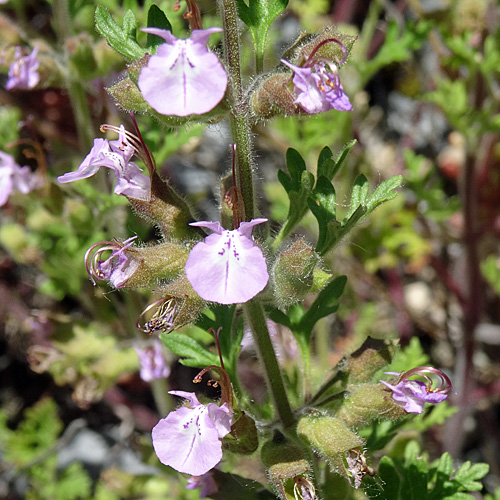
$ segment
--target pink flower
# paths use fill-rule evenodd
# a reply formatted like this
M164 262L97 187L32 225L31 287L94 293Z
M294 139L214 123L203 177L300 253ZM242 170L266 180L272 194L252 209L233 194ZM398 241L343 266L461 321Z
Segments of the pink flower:
M38 51L38 47L34 48L30 55L23 55L22 48L18 46L15 50L15 60L9 67L8 79L6 83L6 90L19 89L33 89L39 82L40 77L38 72L39 62L37 58Z
M251 239L251 234L253 226L266 222L268 219L261 218L246 222L242 222L237 230L224 230L218 222L211 222L203 221L194 223L190 225L208 228L215 232L193 247L185 266L186 276L196 292L205 300L224 304L243 303L248 301L265 288L269 278L266 261L261 250Z
M223 98L227 84L227 75L222 65L215 54L209 51L206 45L211 34L223 31L219 28L214 27L206 30L193 30L190 39L181 40L173 36L170 31L156 28L150 28L142 30L148 33L153 34L165 39L166 43L159 46L157 54L150 57L147 66L143 68L139 76L138 85L145 100L159 113L164 115L187 116L193 114L203 114L213 109Z
M3 206L7 201L12 192L17 191L25 194L41 186L41 179L33 173L28 166L19 166L11 155L0 151L0 206Z
M282 59L281 62L292 69L294 72L293 82L296 95L295 103L299 105L304 111L310 114L314 114L328 111L332 109L340 111L352 111L352 106L348 97L344 92L338 76L338 67L333 63L329 63L329 67L321 60L310 66L300 67L292 64Z
M398 376L395 386L381 380L381 382L393 392L392 396L396 403L401 406L409 413L413 413L418 414L422 413L425 403L439 403L443 401L447 398L447 394L451 388L451 380L441 371L431 367L418 367L403 373L385 372L387 374ZM427 373L436 375L440 378L441 386L435 389L432 388L432 382ZM409 377L417 375L427 379L427 384L418 380L410 380Z
M222 444L220 440L230 432L231 428L232 413L227 407L226 402L221 406L211 403L204 405L199 402L195 394L181 391L172 391L168 393L185 398L189 401L189 406L183 406L168 414L166 418L160 420L152 431L153 446L156 454L162 463L184 473L196 476L201 476L217 465L222 458Z
M137 235L124 241L123 243L116 241L99 242L88 249L85 256L85 263L87 271L95 286L94 278L100 280L109 280L115 288L122 288L139 267L140 263L137 259L130 258L125 251L132 246ZM104 260L101 254L111 250L111 254Z
M144 349L137 347L134 348L139 357L140 363L140 377L146 382L158 379L167 378L170 374L170 369L165 360L163 355L161 342L156 338L152 344Z
M116 178L114 193L123 195L129 197L148 201L150 198L150 178L143 174L140 168L135 163L130 161L136 151L129 141L129 134L125 130L123 126L120 126L118 140L108 142L106 139L98 138L94 139L94 144L90 152L81 164L77 171L67 173L57 179L61 183L67 183L93 176L101 167L106 167L113 170Z

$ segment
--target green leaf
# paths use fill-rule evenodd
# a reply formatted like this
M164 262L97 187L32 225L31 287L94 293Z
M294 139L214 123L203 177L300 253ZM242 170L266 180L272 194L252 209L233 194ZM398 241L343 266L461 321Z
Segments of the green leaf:
M39 456L55 444L62 429L62 424L57 415L57 406L55 402L49 398L45 398L40 401L34 406L26 410L24 419L15 431L13 431L7 428L1 429L1 440L4 453L3 458L6 461L17 465L22 466Z
M480 491L482 488L482 484L476 480L481 479L489 472L489 465L484 463L471 464L471 462L467 461L458 469L453 479L453 483L459 485L460 489L468 491Z
M402 176L394 176L380 184L370 197L369 192L369 186L366 177L361 174L356 179L351 192L350 206L347 214L343 220L339 222L335 215L335 194L333 186L324 176L320 178L314 191L314 197L308 199L309 207L316 218L319 226L319 235L316 250L321 256L332 248L363 218L383 203L395 197L397 193L395 189L402 184Z
M343 147L334 161L333 158L333 154L330 149L326 147L322 150L318 159L318 168L317 172L318 180L322 175L331 181L335 176L342 166L351 148L356 144L357 140L352 140Z
M203 368L207 366L214 365L220 366L220 362L218 356L210 351L205 347L192 338L185 334L174 332L167 334L161 334L160 338L167 348L171 350L175 354L181 357L180 363L186 366Z
M107 9L98 5L95 12L95 23L96 29L107 41L110 46L119 53L130 59L139 59L144 56L145 51L138 43L136 39L136 33L137 25L135 17L132 11L128 10L125 14L123 20L123 25L121 26L115 21Z
M289 209L287 219L283 225L273 244L275 248L286 238L305 215L308 207L308 198L311 196L314 184L314 178L313 174L307 171L305 162L298 151L292 148L288 148L286 155L286 164L289 175L280 169L278 172L278 179L288 194L289 200Z
M172 32L172 27L164 12L156 5L152 4L148 12L147 26L150 27L163 29L168 30ZM158 46L166 42L165 40L159 36L148 33L147 37L146 48L150 53L155 53Z
M320 319L334 313L338 308L337 301L343 293L347 280L347 276L339 276L329 283L318 295L316 299L300 320L300 330L308 333L309 337L316 322Z
M262 63L266 40L268 31L273 21L280 13L284 11L288 4L288 0L249 0L248 6L244 0L236 0L239 18L248 26L252 35L256 53L257 65L257 70L262 72Z

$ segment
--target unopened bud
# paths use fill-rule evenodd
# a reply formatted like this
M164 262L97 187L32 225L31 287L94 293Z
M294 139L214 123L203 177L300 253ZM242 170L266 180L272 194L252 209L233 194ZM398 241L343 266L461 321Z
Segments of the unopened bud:
M306 459L302 448L288 440L285 436L276 430L273 439L265 443L261 450L261 456L263 464L266 468L269 476L277 491L280 497L284 499L288 498L286 495L287 486L293 488L295 483L288 481L303 478L308 481L310 479L309 472L309 465Z
M312 449L326 460L333 471L340 473L344 469L343 465L344 453L354 448L362 447L363 443L362 439L345 425L342 421L337 418L321 414L311 414L301 418L298 424L297 430L298 434Z
M276 262L273 270L273 274L275 286L275 293L282 305L290 305L300 300L304 295L310 291L314 281L314 270L320 260L319 255L315 253L313 248L301 238L280 254Z
M357 429L366 425L375 420L383 419L397 420L407 414L403 408L394 402L391 396L382 384L362 384L348 387L350 394L336 414L337 418L341 420L351 428Z

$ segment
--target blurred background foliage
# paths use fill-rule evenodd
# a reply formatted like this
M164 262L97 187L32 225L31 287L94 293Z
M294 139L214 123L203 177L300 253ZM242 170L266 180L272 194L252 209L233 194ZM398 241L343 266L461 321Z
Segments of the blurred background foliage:
M401 174L404 180L397 197L380 208L326 257L336 274L350 277L337 314L319 321L313 337L314 379L318 384L341 357L359 347L367 336L398 339L404 348L394 362L393 372L428 363L445 369L453 379L457 393L449 402L409 422L380 423L366 435L380 436L385 461L396 461L398 473L432 465L432 460L447 451L459 462L487 462L491 471L482 484L464 480L468 490L478 490L477 498L498 499L500 482L500 296L500 14L497 2L484 0L405 1L359 0L291 0L288 10L275 23L265 57L265 71L272 69L301 27L312 32L332 23L359 37L342 71L342 82L355 107L352 113L331 112L310 117L280 118L255 125L260 211L278 222L286 218L289 200L275 173L284 167L287 148L297 148L312 172L323 146L337 153L352 139L357 139L336 182L338 213L345 214L353 180L364 173L373 189L392 175ZM110 178L102 171L95 178L62 187L54 178L77 168L87 153L101 123L131 124L103 89L117 81L127 62L115 53L94 29L95 4L106 7L118 20L131 8L140 26L146 26L146 14L153 1L119 0L9 0L0 10L4 82L13 45L40 46L42 83L33 91L0 91L0 148L43 177L44 185L28 196L16 192L0 210L0 372L2 380L0 422L1 471L0 497L37 499L198 498L198 491L185 490L185 481L167 467L159 467L146 434L159 418L153 395L166 387L150 387L138 378L138 360L132 346L149 340L134 327L137 318L151 298L147 292L117 292L103 283L93 288L84 267L84 252L97 241L138 235L143 243L155 239L154 230L129 210L125 199L112 194ZM208 221L214 217L219 197L218 178L229 169L226 125L191 125L178 129L159 128L150 116L136 116L161 173L175 185ZM387 463L381 462L380 483L371 485L366 492L345 491L343 498L392 498ZM173 353L168 388L187 390L196 370L177 364ZM159 1L179 38L187 35L187 22L171 1ZM300 383L286 331L282 337L285 373L290 387ZM264 392L259 374L253 376L254 358L241 354L240 380ZM308 213L296 231L310 241L317 241L317 220ZM235 472L266 483L263 471L253 469L249 460L233 464ZM185 329L193 339L214 353L213 338L195 326ZM199 1L207 27L218 23L213 2ZM94 457L83 454L77 443L81 435L98 442ZM252 57L242 47L247 76L252 72ZM61 9L68 9L70 25L62 24ZM338 476L331 478L331 486L341 493ZM445 499L437 489L426 498ZM403 429L397 441L388 440Z

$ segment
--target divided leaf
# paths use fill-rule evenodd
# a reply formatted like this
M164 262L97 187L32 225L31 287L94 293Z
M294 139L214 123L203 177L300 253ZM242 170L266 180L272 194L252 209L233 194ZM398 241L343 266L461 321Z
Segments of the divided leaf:
M96 29L107 41L110 46L119 53L130 59L139 59L144 56L146 51L138 43L136 37L137 24L135 16L131 10L127 10L123 18L123 22L122 27L117 23L107 9L98 5L95 12L95 23Z

